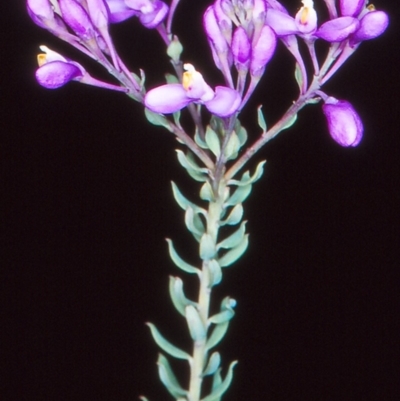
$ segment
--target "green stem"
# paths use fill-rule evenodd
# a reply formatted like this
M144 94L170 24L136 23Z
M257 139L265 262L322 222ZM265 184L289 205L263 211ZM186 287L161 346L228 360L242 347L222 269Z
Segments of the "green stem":
M188 401L199 401L201 396L201 390L203 378L203 374L207 361L208 351L206 347L207 338L193 342L193 350L190 368L190 379ZM204 260L202 264L202 270L200 276L200 281L198 299L198 310L204 326L207 327L207 323L209 316L209 309L211 297L211 290L210 275L208 266L209 260ZM214 242L217 243L219 224L223 208L223 203L220 195L223 191L224 184L220 183L215 200L209 203L207 218L207 234L210 235Z

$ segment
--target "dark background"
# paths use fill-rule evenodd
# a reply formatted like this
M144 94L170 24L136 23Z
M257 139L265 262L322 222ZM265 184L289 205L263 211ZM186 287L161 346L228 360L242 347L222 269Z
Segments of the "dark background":
M181 254L194 263L196 246L184 228L183 214L171 196L170 180L175 180L191 200L196 200L198 188L179 167L173 150L180 146L167 131L147 124L140 106L119 94L72 83L56 91L43 90L34 79L38 46L44 44L83 63L94 76L108 80L105 72L29 21L22 1L2 2L1 25L0 161L1 205L1 400L129 401L144 393L151 401L172 399L160 385L155 364L158 350L144 323L151 320L173 342L190 350L185 323L174 310L168 298L168 275L186 277L168 260L165 236L174 239ZM365 43L326 87L328 94L351 101L363 119L366 133L360 146L346 150L330 140L319 105L309 107L301 113L298 123L264 148L255 161L267 158L266 172L244 207L251 240L246 256L228 270L216 291L216 301L227 295L238 300L237 313L220 348L225 368L235 358L240 362L226 400L323 401L399 400L399 294L400 274L398 211L399 197L399 25L397 1L377 0L376 6L389 12L392 24L381 38ZM161 83L164 71L171 71L160 40L155 32L145 30L134 20L112 28L119 52L134 71L144 67L150 87ZM292 78L293 62L281 46L242 119L254 141L256 136L255 109L261 102L271 125L296 97ZM185 46L184 60L194 63L212 85L222 82L201 31L201 13L209 2L183 0L176 17L182 21L176 28ZM184 364L176 363L182 382L186 379ZM286 1L293 13L300 4ZM195 282L189 279L188 293L193 292Z

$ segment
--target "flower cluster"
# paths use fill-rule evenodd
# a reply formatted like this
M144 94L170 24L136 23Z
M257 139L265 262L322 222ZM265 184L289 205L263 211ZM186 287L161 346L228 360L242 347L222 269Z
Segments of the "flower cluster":
M82 52L99 62L119 80L125 88L120 87L92 79L88 80L89 76L80 65L59 55L57 62L51 57L40 55L39 69L36 74L37 82L47 88L57 88L72 80L95 85L112 89L130 92L135 99L140 100L141 96L141 89L136 78L127 68L117 54L109 32L109 24L123 21L135 15L146 28L155 28L165 19L169 8L165 3L159 0L26 0L28 13L34 22L41 27L46 29L56 36L68 42Z

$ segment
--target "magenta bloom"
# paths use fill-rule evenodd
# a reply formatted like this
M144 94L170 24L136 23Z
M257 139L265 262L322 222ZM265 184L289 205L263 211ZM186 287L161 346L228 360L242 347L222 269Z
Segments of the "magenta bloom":
M43 46L39 48L46 53L38 54L38 61L39 67L35 74L38 83L42 86L49 89L57 89L72 80L76 80L78 81L82 79L85 73L84 68L79 64L65 58L59 54Z
M125 0L105 0L106 3L109 9L109 21L112 23L118 23L123 21L133 16L139 15L139 12L134 10L126 5Z
M169 84L160 86L149 91L146 95L144 101L146 107L155 113L169 114L180 110L191 103L195 103L204 104L210 112L220 117L227 117L235 113L238 109L242 100L237 90L222 86L217 86L214 92L201 75L191 64L184 64L186 71L183 76L182 84Z
M147 28L154 28L158 26L166 17L168 13L169 7L165 3L160 0L124 0L127 7L137 12L136 14L139 18L141 23Z
M329 42L340 42L346 39L353 33L357 30L359 26L359 22L357 18L346 16L334 19L328 21L321 25L321 26L315 34L316 36L325 40Z
M341 14L342 16L346 16L357 17L360 13L362 9L365 4L365 0L340 0L340 8Z
M340 145L345 147L352 146L357 146L361 141L363 134L363 125L359 116L351 104L344 100L339 100L329 96L325 101L325 103L322 107L324 113L327 120L329 132L332 138Z
M385 12L381 11L370 11L361 18L359 27L355 33L351 36L350 40L351 46L359 42L366 40L373 39L381 35L386 29L389 23L389 17Z

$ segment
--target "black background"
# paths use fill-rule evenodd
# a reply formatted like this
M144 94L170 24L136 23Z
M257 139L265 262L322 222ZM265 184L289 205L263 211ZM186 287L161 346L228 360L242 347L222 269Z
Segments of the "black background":
M109 79L102 70L32 23L28 17L22 1L2 2L0 143L1 221L1 401L71 400L130 401L144 393L151 401L172 399L159 382L155 363L158 351L144 322L153 321L171 341L189 350L190 345L184 321L175 312L168 298L168 275L185 276L168 260L165 236L174 239L181 254L194 263L196 246L185 230L182 212L172 199L169 180L175 180L187 196L196 201L198 188L179 167L174 150L179 145L169 133L146 122L141 107L122 95L73 83L53 92L40 87L34 79L38 47L41 43L83 63L95 77ZM377 0L376 6L389 12L392 21L384 36L364 44L325 88L328 94L351 101L363 119L366 133L360 147L348 149L340 148L329 137L319 105L303 110L295 127L282 134L259 153L255 161L267 158L266 173L244 206L251 241L247 254L225 273L223 283L216 288L216 301L227 295L238 300L237 313L220 348L224 366L236 358L235 379L224 400L324 401L399 400L399 377L399 298L400 274L398 213L399 195L399 24L396 1ZM165 71L171 71L161 41L155 32L146 30L133 20L111 28L120 53L132 70L145 69L150 87L161 83ZM256 106L262 103L269 123L273 123L296 96L292 78L293 62L281 46L242 118L254 141L258 131L254 123ZM177 28L185 47L184 60L194 63L212 85L221 83L221 76L214 66L201 27L201 13L210 2L182 0L177 15ZM175 365L183 382L187 379L183 363ZM187 277L189 295L195 288L195 281ZM300 4L286 1L292 13Z

